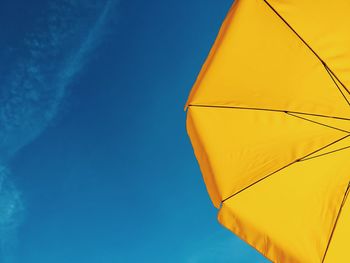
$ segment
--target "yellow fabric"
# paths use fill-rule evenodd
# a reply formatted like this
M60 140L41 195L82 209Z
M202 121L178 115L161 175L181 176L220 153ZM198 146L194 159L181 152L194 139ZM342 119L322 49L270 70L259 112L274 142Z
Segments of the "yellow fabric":
M350 18L349 14L350 8L350 1L346 0L336 0L332 1L324 0L282 0L269 0L270 5L279 13L312 48L340 79L347 87L350 87L350 36L349 32L350 24Z
M322 156L322 155L331 153L342 150L347 150L350 155L350 137L348 137L327 147L310 155L303 159L301 160L305 160L317 157L318 156Z
M254 110L230 109L214 108L190 107L188 114L190 137L203 147L194 149L202 168L205 180L210 180L212 198L218 208L221 201L254 182L282 167L309 154L326 145L347 135L347 133L317 124L280 112L270 112ZM205 166L209 163L209 159L210 168Z
M337 213L350 177L349 152L340 151L333 154L297 163L266 179L225 202L219 214L219 221L254 246L262 253L275 262L300 262L321 263ZM331 262L349 262L340 260ZM345 245L349 244L347 239Z
M327 1L268 0L236 0L223 24L218 37L200 73L187 101L187 129L210 196L215 206L220 209L218 218L220 222L274 262L292 263L325 262L329 263L350 262L350 251L347 244L350 233L350 205L347 196L350 179L350 94L347 87L350 83L350 2L346 0Z
M349 242L350 230L349 224L350 220L350 202L347 198L344 206L336 228L327 254L325 258L325 263L344 262L350 262Z
M229 106L274 109L281 109L291 111L346 117L350 115L350 107L345 101L324 67L317 58L273 12L262 0L243 0L237 2L230 11L224 23L219 36L209 57L206 62L190 95L188 104L202 105L224 105Z

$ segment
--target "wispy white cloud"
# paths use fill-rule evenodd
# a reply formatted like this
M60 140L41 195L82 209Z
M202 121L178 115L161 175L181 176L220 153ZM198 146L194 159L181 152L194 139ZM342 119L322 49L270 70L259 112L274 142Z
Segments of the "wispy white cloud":
M90 54L100 42L104 26L110 17L116 4L116 0L97 1L91 0L53 0L49 3L45 18L41 18L36 28L26 36L20 49L15 52L10 48L13 57L18 58L8 67L7 78L2 80L0 92L0 262L12 262L10 250L13 245L14 233L20 221L23 208L20 192L11 181L6 165L9 158L25 145L29 143L42 133L60 111L60 106L67 92L67 88L86 63Z
M1 255L0 260L5 263L13 261L13 247L16 243L16 237L15 233L17 228L20 223L22 218L23 206L20 194L8 176L9 172L5 167L1 166L0 169L0 238L0 251Z
M89 0L84 1L72 0L64 0L59 2L53 1L48 12L47 23L45 27L39 27L26 37L22 52L23 54L9 72L7 81L3 84L2 93L0 97L0 121L1 125L0 132L0 160L6 159L24 145L31 141L42 132L58 112L62 100L66 93L68 85L85 64L89 54L100 40L101 30L116 2L111 0L99 5L92 5ZM95 11L96 15L91 17Z

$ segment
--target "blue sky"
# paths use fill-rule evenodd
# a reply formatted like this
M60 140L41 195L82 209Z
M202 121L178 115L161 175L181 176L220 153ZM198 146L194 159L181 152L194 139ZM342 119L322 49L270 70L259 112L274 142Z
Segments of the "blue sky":
M1 32L0 45L0 124L0 263L49 263L182 262L186 263L217 262L267 262L255 251L217 223L215 210L209 199L185 129L185 114L183 107L192 85L207 55L231 1L204 0L200 1L137 0L133 1L115 0L2 0L0 11Z

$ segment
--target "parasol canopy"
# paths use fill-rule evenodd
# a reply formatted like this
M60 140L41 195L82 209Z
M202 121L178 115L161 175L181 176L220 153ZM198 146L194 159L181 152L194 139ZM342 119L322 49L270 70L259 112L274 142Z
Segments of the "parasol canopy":
M212 202L219 210L218 218L220 223L244 240L273 262L331 263L350 262L350 197L348 199L350 175L350 0L324 1L298 0L236 0L230 10L222 26L218 36L190 94L187 104L187 129Z

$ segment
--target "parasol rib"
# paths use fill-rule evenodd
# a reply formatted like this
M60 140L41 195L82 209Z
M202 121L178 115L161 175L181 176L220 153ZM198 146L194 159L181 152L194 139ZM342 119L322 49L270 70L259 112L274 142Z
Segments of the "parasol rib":
M332 73L331 73L329 68L328 67L324 62L323 64L327 72L338 89L341 94L348 104L350 107L350 103L349 100L348 100L343 92L334 78Z
M307 121L323 126L334 129L340 131L348 133L350 133L350 131L345 130L332 126L319 122L312 120L296 115L294 115L294 114L287 111L286 114L287 114L296 118L297 118Z
M334 119L345 120L349 120L350 122L350 118L341 117L337 116L332 116L319 114L313 113L302 112L279 109L260 108L248 107L231 106L223 105L216 105L196 104L189 104L188 107L193 107L212 108L220 108L235 109L252 110L263 111L280 112L287 113L300 114L318 117L332 118Z
M319 60L328 70L327 72L329 71L342 86L347 92L349 95L350 93L350 92L345 85L337 76L331 69L327 64L316 52L296 31L280 14L276 11L268 1L264 0L263 0L264 2L288 27L308 48Z
M347 186L346 191L345 191L343 199L336 217L335 222L330 235L329 239L327 243L327 246L322 259L322 263L323 263L325 259L331 242L337 225L338 221L345 203L349 193L350 187L350 181Z
M275 174L280 171L287 168L293 164L294 164L324 149L349 137L350 135L350 134L349 134L345 136L316 150L302 157L291 162L286 165L267 175L258 180L251 184L238 191L233 194L222 200L222 203L233 197L247 189L264 180Z
M328 152L321 154L311 157L301 159L300 161L305 161L319 157L330 154L344 150L349 149L350 147L350 146L345 146L347 147L344 147Z

